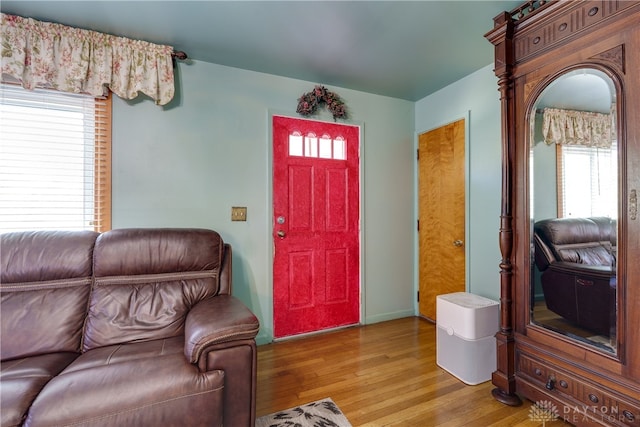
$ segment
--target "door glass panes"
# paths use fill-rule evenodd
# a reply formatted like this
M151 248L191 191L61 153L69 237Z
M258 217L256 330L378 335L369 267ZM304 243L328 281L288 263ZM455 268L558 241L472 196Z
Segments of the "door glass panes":
M315 134L311 133L305 136L305 151L304 153L305 157L318 157L318 139Z
M339 160L346 160L346 147L345 140L341 137L337 137L333 142L333 158Z
M303 139L302 135L298 132L294 132L294 133L289 135L289 156L303 156Z
M289 155L292 156L318 158L340 160L346 160L346 142L344 138L339 136L334 139L329 135L325 134L319 138L314 134L310 133L303 137L301 133L296 131L289 135Z
M320 138L319 143L319 157L321 158L325 158L329 159L332 158L332 142L331 137L327 135L322 135L324 136Z

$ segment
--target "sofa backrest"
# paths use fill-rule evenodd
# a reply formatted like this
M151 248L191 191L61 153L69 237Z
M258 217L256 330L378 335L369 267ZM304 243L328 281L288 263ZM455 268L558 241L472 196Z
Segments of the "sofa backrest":
M610 266L615 265L615 248L612 244L616 237L611 235L615 232L615 225L599 217L597 218L559 218L547 219L536 222L534 228L536 247L536 262L541 270L545 269L548 263L557 261L568 262L590 265L599 265Z
M2 341L0 346L1 360L62 351L79 352L81 347L81 336L91 284L93 249L98 233L87 231L35 231L7 233L0 235L0 294L1 298L0 319Z
M191 307L199 301L217 295L220 289L220 278L225 246L219 234L213 230L195 229L119 229L103 233L97 238L94 254L94 278L82 345L83 351L108 345L172 337L183 333L185 318Z

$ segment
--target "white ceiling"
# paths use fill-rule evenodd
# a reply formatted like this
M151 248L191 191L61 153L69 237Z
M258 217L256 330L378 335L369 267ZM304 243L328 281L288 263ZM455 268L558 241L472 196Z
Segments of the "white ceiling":
M548 107L582 111L586 111L609 114L612 106L616 101L616 90L613 81L604 72L594 69L577 69L562 75L545 89L536 103L536 108L541 109Z
M190 58L233 67L305 80L320 84L348 88L413 101L418 100L493 62L493 47L483 36L492 29L494 16L518 6L522 1L502 0L440 1L430 0L398 1L64 1L2 0L0 7L2 12L169 45L186 52Z

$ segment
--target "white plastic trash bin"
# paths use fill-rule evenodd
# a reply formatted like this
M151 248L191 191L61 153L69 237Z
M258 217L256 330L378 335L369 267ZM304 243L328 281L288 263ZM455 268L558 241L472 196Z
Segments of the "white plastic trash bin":
M459 292L436 296L436 337L437 365L467 384L474 385L490 380L492 372L496 370L496 344L494 335L499 329L499 302L466 292Z

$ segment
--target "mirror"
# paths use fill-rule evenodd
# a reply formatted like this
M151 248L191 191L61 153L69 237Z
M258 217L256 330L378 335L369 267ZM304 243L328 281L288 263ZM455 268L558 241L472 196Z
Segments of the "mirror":
M530 117L530 161L531 267L531 323L611 353L617 353L617 303L616 280L618 193L618 159L616 121L616 91L614 82L606 73L594 68L582 68L562 74L547 85L534 104Z

